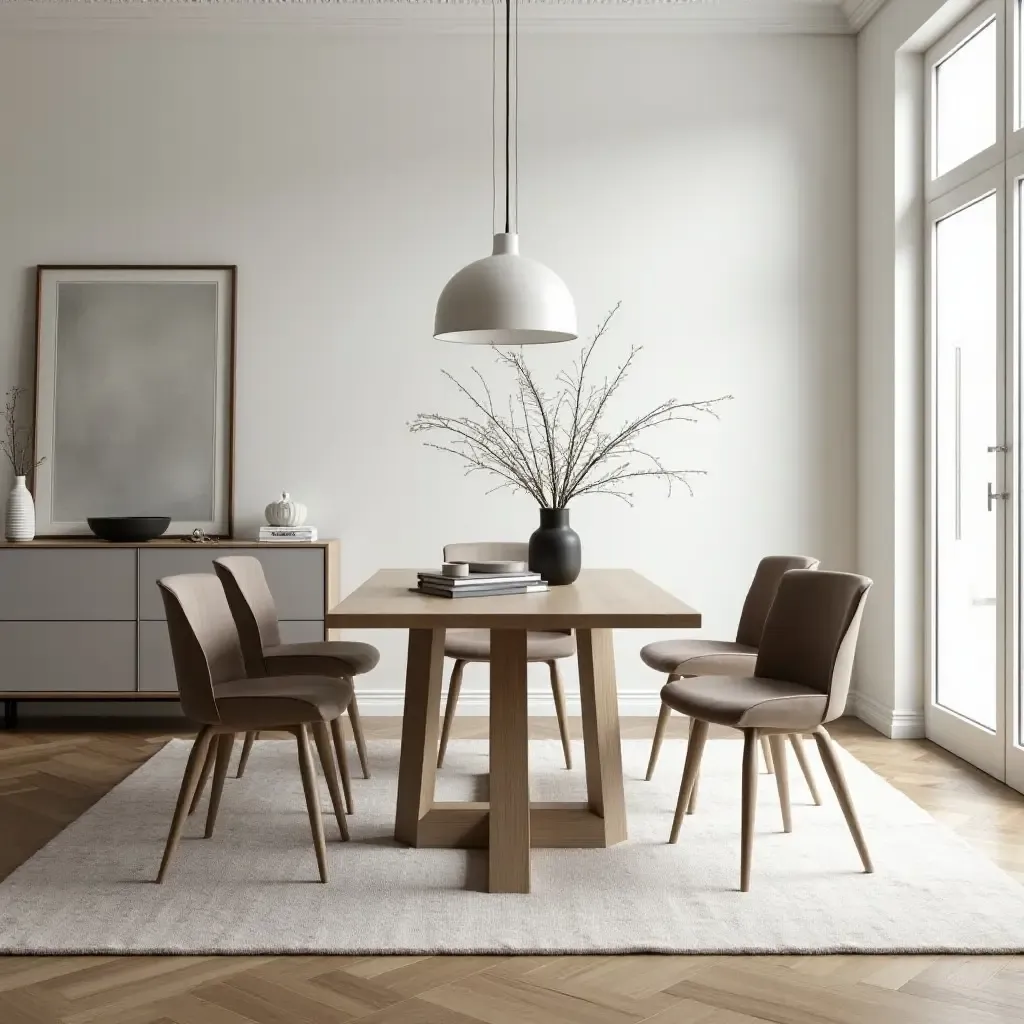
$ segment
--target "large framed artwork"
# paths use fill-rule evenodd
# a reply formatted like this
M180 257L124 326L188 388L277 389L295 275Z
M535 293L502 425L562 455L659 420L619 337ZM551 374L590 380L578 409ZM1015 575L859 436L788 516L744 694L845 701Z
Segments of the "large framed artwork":
M39 536L88 534L88 516L171 516L170 534L187 535L198 527L213 537L232 535L232 473L236 268L232 266L41 266L37 267L36 458L45 458L33 477Z

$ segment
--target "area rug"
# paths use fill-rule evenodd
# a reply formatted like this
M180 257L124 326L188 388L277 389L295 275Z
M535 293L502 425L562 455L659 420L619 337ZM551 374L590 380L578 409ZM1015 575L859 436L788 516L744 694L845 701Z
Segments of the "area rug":
M678 846L667 845L685 744L667 741L653 782L643 782L648 743L623 743L630 840L606 850L535 850L530 895L488 895L484 852L409 849L392 841L399 743L371 743L372 780L355 779L351 843L342 844L323 792L331 881L318 883L293 742L260 740L242 780L228 779L215 837L202 840L205 803L188 824L167 882L153 884L188 750L186 742L172 741L0 885L0 953L401 954L738 953L915 953L1024 951L1024 888L845 751L841 758L877 870L865 875L820 763L816 763L825 805L814 807L794 763L792 770L794 832L783 834L774 779L761 774L751 893L738 893L741 744L724 738L707 744L697 814L687 818ZM541 740L530 744L533 800L584 798L583 750L574 750L576 770L565 771L559 743ZM486 744L453 741L439 779L438 799L485 798L487 781Z

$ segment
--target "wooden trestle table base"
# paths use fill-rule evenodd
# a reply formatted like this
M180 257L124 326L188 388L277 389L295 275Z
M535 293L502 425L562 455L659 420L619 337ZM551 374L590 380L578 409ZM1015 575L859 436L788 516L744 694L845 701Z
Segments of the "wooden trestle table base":
M395 839L416 847L489 849L488 891L524 894L530 891L530 847L590 848L611 846L627 838L612 634L612 628L698 628L701 615L632 570L585 570L573 585L538 594L453 600L412 593L415 570L381 570L327 614L327 628L408 628L409 638L395 830ZM526 631L571 629L576 633L588 800L584 803L531 803L529 797ZM486 802L436 802L434 796L440 721L445 631L462 627L491 630L490 691L490 799Z

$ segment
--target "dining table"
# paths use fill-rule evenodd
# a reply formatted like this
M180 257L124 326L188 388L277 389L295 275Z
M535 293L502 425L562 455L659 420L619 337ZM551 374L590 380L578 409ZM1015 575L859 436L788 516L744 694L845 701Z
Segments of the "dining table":
M417 572L413 569L382 569L327 612L328 629L394 629L409 630L394 838L416 848L487 848L489 893L529 893L531 877L531 848L605 848L625 841L627 830L612 631L616 629L690 629L701 627L701 614L637 572L626 568L584 569L574 583L534 593L452 599L416 592ZM571 631L576 636L587 798L586 802L530 802L527 700L527 631ZM445 638L446 630L479 629L490 630L489 693L489 800L455 803L435 800Z

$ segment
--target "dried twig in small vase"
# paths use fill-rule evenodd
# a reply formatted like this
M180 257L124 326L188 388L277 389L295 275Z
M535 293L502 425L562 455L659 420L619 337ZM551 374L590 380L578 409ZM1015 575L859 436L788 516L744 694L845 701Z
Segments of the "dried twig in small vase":
M0 451L7 457L17 478L27 476L30 470L39 466L46 458L32 461L34 435L30 428L18 425L18 402L27 392L27 388L14 386L7 390L4 414L5 429L4 436L0 441Z

